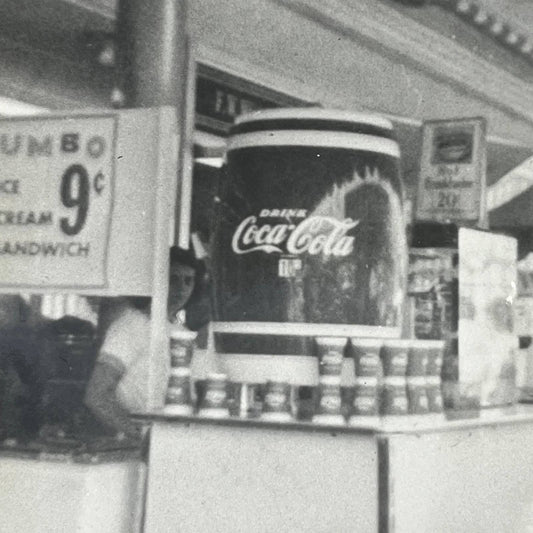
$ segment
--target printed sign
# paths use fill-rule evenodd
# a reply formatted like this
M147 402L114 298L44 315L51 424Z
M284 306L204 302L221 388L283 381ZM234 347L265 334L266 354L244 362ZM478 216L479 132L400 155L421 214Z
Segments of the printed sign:
M247 80L233 76L225 72L200 64L198 68L198 75L196 81L196 126L200 129L212 132L221 135L226 135L235 118L239 115L259 109L292 106L302 106L307 104L303 101L253 83Z
M346 234L359 224L359 220L355 221L348 217L343 220L338 220L329 216L313 216L307 217L307 210L303 209L264 209L259 213L259 218L253 215L246 218L241 222L233 234L232 243L233 252L240 255L257 252L297 255L304 253L311 255L323 254L327 256L345 257L351 254L354 248L354 237ZM265 223L264 219L280 218L285 216L302 221L285 223Z
M444 121L429 121L424 123L423 134L422 155L417 198L416 219L424 221L475 223L485 226L486 220L485 190L486 186L486 161L485 120L480 118Z
M459 370L459 378L462 383L477 385L482 406L510 403L514 400L515 386L514 350L518 349L518 338L513 326L517 268L517 240L511 237L473 230L468 228L460 228L459 235L459 322L458 328Z
M2 286L47 287L105 287L107 283L107 261L110 226L113 207L116 119L113 114L63 118L45 117L2 120L0 124L0 277Z

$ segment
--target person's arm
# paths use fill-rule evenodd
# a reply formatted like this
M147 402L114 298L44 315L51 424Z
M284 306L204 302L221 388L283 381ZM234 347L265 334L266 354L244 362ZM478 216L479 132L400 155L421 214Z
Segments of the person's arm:
M139 430L137 425L131 421L127 412L120 404L117 397L117 387L125 372L125 368L118 364L111 364L106 361L97 362L94 368L90 381L88 383L85 396L85 403L92 413L106 426L116 431L121 432L131 437L139 437Z

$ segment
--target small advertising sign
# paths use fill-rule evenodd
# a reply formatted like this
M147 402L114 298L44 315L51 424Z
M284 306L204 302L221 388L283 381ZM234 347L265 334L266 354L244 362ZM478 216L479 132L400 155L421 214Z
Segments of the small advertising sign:
M422 153L417 198L416 219L420 221L455 222L486 227L486 141L485 137L486 123L483 118L428 121L424 123L423 130Z
M109 294L151 295L153 286L155 241L164 243L166 257L175 199L177 150L178 142L175 112L171 107L116 112L72 113L0 120L0 291L5 292L33 291L40 292L73 291L100 295Z
M107 283L107 261L110 223L113 209L116 120L115 116L89 116L68 120L46 117L2 121L0 125L0 160L1 164L0 187L0 252L2 285L55 286L104 287Z

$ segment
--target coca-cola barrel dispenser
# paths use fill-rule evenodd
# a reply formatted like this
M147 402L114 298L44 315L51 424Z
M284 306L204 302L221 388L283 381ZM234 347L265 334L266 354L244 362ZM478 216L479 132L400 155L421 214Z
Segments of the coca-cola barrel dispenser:
M227 148L227 161L223 169L215 231L214 269L215 342L220 353L309 354L311 337L318 335L398 337L400 332L407 263L407 247L403 209L403 192L399 169L400 153L390 121L376 116L313 108L261 110L239 117L231 130Z

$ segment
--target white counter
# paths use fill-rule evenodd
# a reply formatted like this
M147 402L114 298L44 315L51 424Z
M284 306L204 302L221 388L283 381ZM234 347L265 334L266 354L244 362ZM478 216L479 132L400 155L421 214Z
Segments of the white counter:
M277 424L236 420L218 420L157 416L153 417L145 533L159 533L175 530L182 532L295 532L392 531L409 533L510 532L528 532L533 523L533 406L520 405L509 409L482 411L479 417L452 421L404 417L400 420L350 427L320 427L309 423Z
M143 497L146 467L137 454L126 453L103 454L74 458L68 454L50 453L41 453L35 456L14 450L0 450L0 532L8 533L139 533L142 519Z

